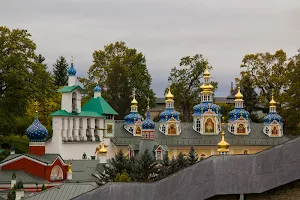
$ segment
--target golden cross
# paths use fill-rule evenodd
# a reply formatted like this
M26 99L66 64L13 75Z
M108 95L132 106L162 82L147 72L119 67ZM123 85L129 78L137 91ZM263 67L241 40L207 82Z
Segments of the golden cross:
M38 101L35 100L35 104L34 102L36 113L38 113L38 107L39 105Z
M149 108L150 99L151 98L147 97L147 107Z

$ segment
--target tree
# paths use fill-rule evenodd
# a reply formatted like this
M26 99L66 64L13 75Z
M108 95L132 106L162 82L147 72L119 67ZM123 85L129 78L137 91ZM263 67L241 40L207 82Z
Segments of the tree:
M44 184L43 183L41 190L42 191L46 190L46 188Z
M182 58L179 65L181 68L178 69L177 67L172 68L171 72L168 78L171 84L172 94L173 92L175 103L175 108L183 114L182 121L186 122L191 119L191 115L192 109L196 104L200 103L200 91L201 93L200 87L201 85L200 78L203 77L203 73L205 69L208 64L208 61L204 59L201 54L197 54L192 57L188 56ZM215 87L218 84L213 83ZM213 69L210 66L209 69Z
M234 104L218 103L218 104L220 107L221 113L223 117L221 118L225 121L223 122L228 122L229 120L229 112L233 110L234 108Z
M241 67L247 69L241 73L247 77L250 84L252 83L254 87L259 90L259 98L262 103L267 106L271 98L271 94L273 93L275 97L279 97L281 93L287 86L288 81L286 77L287 67L287 61L288 61L286 53L282 49L275 51L275 54L271 54L268 52L264 53L248 54L244 56Z
M131 168L132 163L126 158L122 150L121 150L115 154L115 157L110 159L108 163L109 164L104 165L104 173L102 173L100 174L100 178L101 182L105 183L114 181L118 173L121 174L126 170L126 173L132 174L131 173L132 166Z
M180 152L177 157L176 159L177 163L177 171L182 169L188 166L189 165L189 161L186 157L186 155L181 152Z
M39 57L35 54L36 46L34 42L30 39L31 35L25 30L14 29L12 30L6 27L0 27L0 106L0 134L7 134L15 132L17 127L15 126L17 117L24 117L28 100L29 99L35 99L42 100L52 95L54 91L53 79L49 72L46 71L46 66L38 61Z
M157 176L158 170L156 161L152 153L147 149L137 158L134 170L133 175L136 181L143 182L148 182L155 179Z
M68 69L68 64L63 56L60 56L56 61L56 62L53 66L53 73L56 87L64 86L67 85L68 77L67 71Z
M188 156L187 160L188 158L188 165L192 165L196 163L198 160L198 155L195 150L193 146L191 146Z
M118 172L115 178L114 177L114 182L131 182L131 178L130 177L126 171L125 169L121 174L119 173Z
M282 99L284 99L283 108L285 109L282 109L280 114L281 114L284 120L285 126L284 125L285 130L287 130L289 134L299 134L300 130L300 78L299 80L300 74L300 48L297 55L293 56L290 60L288 65L287 76L289 87L283 92Z
M93 64L89 69L88 74L88 78L79 78L79 80L87 90L87 98L93 97L93 90L96 81L99 81L99 85L107 90L101 94L120 115L116 118L123 119L125 115L129 113L130 107L131 96L133 88L136 87L136 96L139 103L139 111L145 114L147 102L146 98L149 97L151 105L154 105L155 99L153 90L150 87L152 79L146 66L146 60L144 55L136 50L126 46L125 42L118 42L104 46L104 50L98 50L93 53Z
M166 155L165 153L161 164L159 168L158 177L158 179L160 179L164 178L170 174L171 174L170 169L170 163L171 165L170 160L168 155L166 152Z
M7 196L7 200L15 200L16 198L16 190L15 185L9 192Z

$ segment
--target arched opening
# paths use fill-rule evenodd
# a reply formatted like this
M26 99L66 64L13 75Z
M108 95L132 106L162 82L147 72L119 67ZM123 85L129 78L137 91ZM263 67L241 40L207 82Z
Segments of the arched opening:
M197 118L196 121L196 131L199 132L200 132L201 127L201 123L199 118Z
M73 113L77 113L77 96L76 92L73 92L72 95L72 111Z
M51 181L62 180L63 178L63 172L61 168L61 167L56 165L56 166L53 167L51 171L50 178Z

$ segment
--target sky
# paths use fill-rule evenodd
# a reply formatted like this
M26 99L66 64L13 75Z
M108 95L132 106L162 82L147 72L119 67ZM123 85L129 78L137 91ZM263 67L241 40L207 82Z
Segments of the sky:
M37 45L37 53L41 53L45 57L48 68L52 71L52 66L58 57L63 55L69 62L74 55L74 63L78 76L87 76L87 72L92 63L92 53L96 50L103 49L105 45L122 40L131 48L135 48L146 56L147 66L152 78L152 87L158 97L162 96L165 88L169 85L167 79L172 67L178 67L181 57L190 56L201 53L213 68L211 72L212 80L220 82L215 96L225 96L229 94L230 84L239 74L241 70L240 65L245 54L268 52L272 53L281 48L290 56L295 55L300 46L300 0L294 0L148 0L25 0L2 0L0 4L0 26L6 26L12 29L18 28L28 30L32 35L32 39Z

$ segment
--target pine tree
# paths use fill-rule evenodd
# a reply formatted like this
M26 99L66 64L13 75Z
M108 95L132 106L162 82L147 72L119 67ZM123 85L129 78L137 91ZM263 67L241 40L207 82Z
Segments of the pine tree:
M136 159L133 175L136 181L144 182L148 182L157 178L158 174L158 169L156 165L157 164L155 159L152 153L147 149Z
M60 56L56 61L56 62L53 66L53 72L55 81L55 85L58 87L67 85L68 77L67 73L68 65L65 58L62 56Z
M164 178L170 174L170 163L171 165L170 160L168 154L166 153L163 158L163 160L160 167L159 168L159 172L158 179L160 179Z
M125 169L121 174L119 173L118 172L115 178L114 177L114 182L131 182L131 178L126 171Z
M14 186L10 191L7 196L7 200L15 200L16 196L16 187Z
M182 152L181 151L177 157L176 162L177 160L177 171L186 167L189 165L189 161L188 160Z
M41 190L42 191L46 190L46 188L44 184L43 183Z
M198 160L198 155L195 150L193 146L191 146L188 156L187 160L188 158L188 165L192 165L196 163Z

